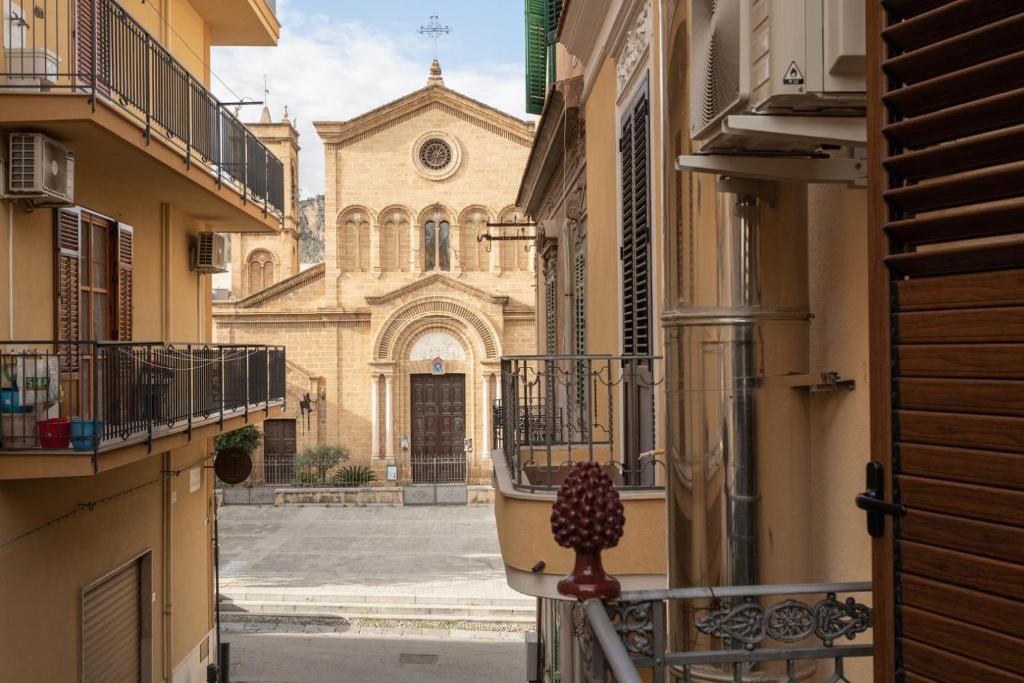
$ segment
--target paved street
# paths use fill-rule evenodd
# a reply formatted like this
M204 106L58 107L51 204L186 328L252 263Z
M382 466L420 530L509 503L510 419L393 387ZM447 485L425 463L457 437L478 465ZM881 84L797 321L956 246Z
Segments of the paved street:
M534 601L507 588L496 536L492 507L302 507L228 506L219 509L225 640L232 643L232 681L244 683L331 683L335 682L414 683L517 683L524 680L524 631L532 629Z
M467 641L408 637L371 637L304 633L229 633L225 639L231 642L233 666L231 680L236 683L520 683L525 679L524 649L521 642Z
M507 587L497 541L492 505L439 507L313 507L225 506L219 510L222 591L258 588L283 593L317 591L363 596L392 595L492 598L523 598Z

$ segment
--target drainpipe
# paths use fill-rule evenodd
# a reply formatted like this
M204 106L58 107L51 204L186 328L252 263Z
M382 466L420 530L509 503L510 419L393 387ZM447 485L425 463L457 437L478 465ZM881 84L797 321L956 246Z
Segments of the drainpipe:
M172 506L173 480L171 473L171 452L164 452L162 456L162 474L164 478L162 490L162 522L163 537L162 541L163 569L162 573L163 605L162 613L163 621L162 675L165 683L171 681L173 674L173 616L172 612L173 582L173 557L172 524L173 510Z
M669 587L749 585L807 580L809 559L809 396L780 380L786 375L808 373L809 322L807 280L806 193L802 187L724 178L718 180L713 222L708 208L695 210L693 236L692 294L687 305L663 316L667 330L668 374L669 513L670 517ZM707 647L695 634L692 621L706 605L695 602L684 607L673 605L669 615L673 651ZM718 680L721 671L695 675L694 680Z

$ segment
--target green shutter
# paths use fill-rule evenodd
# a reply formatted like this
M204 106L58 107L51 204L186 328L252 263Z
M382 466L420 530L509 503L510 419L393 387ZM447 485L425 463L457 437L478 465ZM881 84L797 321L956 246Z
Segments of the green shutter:
M542 113L546 97L547 77L548 30L549 26L548 8L549 0L525 0L526 30L526 112L538 115Z

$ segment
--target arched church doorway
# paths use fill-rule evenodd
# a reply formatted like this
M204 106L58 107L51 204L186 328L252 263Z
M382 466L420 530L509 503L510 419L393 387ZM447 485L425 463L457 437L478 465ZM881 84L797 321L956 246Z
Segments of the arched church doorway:
M465 483L467 471L466 448L466 383L464 374L415 374L410 376L412 404L411 408L412 426L410 462L413 484L446 484ZM443 362L438 359L438 365L443 368Z

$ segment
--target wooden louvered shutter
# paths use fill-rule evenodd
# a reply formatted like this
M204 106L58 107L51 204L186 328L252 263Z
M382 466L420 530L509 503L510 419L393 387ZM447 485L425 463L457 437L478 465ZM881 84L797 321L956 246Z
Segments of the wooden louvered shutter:
M869 108L868 125L871 162L872 449L884 474L884 499L905 506L906 516L894 518L874 544L876 673L877 681L992 682L1024 681L1024 459L1024 131L1024 5L1019 2L983 2L967 0L869 0L868 26Z
M528 113L539 115L543 112L547 92L548 16L548 0L525 0L526 70L526 106Z
M545 296L545 319L546 353L550 355L557 354L557 313L558 303L557 274L557 250L553 243L547 247L544 258Z
M56 300L55 307L57 340L77 341L81 339L80 283L81 265L81 211L76 208L55 210L56 223L55 228L55 284ZM78 352L74 346L61 346L60 357L61 371L72 372L78 370Z
M110 82L111 26L111 7L110 0L73 0L76 2L75 33L76 65L75 69L79 82L87 85L91 84L95 72L97 83L101 86L108 86Z
M641 92L628 112L624 113L621 127L620 150L622 193L622 236L621 259L622 263L623 353L627 355L645 355L650 353L651 297L650 270L650 208L648 97L646 89Z
M98 584L84 591L82 609L82 683L130 683L142 680L142 667L143 607L141 597L142 585L141 562L134 562Z
M133 321L133 254L134 230L132 226L118 223L117 230L116 253L116 269L111 269L117 278L116 287L112 288L116 293L116 310L115 314L117 341L132 341Z

